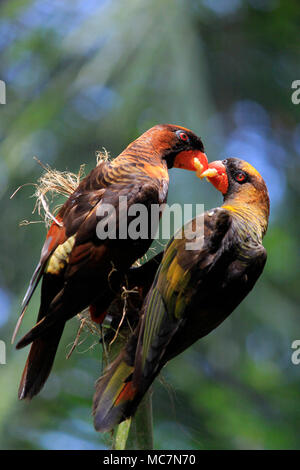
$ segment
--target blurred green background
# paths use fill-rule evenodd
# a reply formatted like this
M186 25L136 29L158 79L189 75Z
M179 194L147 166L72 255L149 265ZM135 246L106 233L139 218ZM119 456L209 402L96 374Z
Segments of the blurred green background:
M0 78L7 83L7 105L0 105L0 194L1 198L0 267L0 339L7 342L7 365L0 365L0 449L107 449L107 437L94 432L91 411L94 382L101 372L101 356L97 338L88 338L67 361L66 356L78 327L76 318L69 322L50 378L42 393L30 403L17 402L17 388L28 350L17 351L9 343L27 285L38 259L46 231L42 223L19 227L21 220L40 220L37 214L32 215L34 188L26 185L11 201L10 196L19 185L36 181L42 171L33 156L60 170L78 171L80 164L86 163L86 172L95 166L95 151L105 147L115 157L131 140L156 123L172 123L189 127L203 138L209 160L235 156L248 160L263 174L269 188L271 201L271 220L265 243L269 256L265 271L254 290L224 324L169 364L154 388L155 449L300 449L300 367L291 362L291 343L300 337L299 308L299 227L300 107L291 103L292 81L300 79L299 60L300 5L298 1L267 0L53 0L9 0L0 3ZM220 204L221 198L211 185L201 182L191 173L172 169L169 202L204 202L206 209ZM24 332L34 323L39 303L39 293L35 293L20 333Z

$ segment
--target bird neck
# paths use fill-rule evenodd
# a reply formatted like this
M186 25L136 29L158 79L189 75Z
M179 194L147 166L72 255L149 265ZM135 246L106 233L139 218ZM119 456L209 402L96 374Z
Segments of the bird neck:
M133 173L143 175L153 178L169 180L167 164L160 154L158 154L150 143L144 142L138 139L132 143L116 158L110 162L112 168L122 168L123 173L127 171L131 174Z
M222 207L231 213L236 224L240 227L245 238L251 237L256 242L261 243L264 236L267 230L269 215L269 201L268 197L263 197L254 202L250 200L243 200L243 198L236 198L232 197L228 198L225 197Z

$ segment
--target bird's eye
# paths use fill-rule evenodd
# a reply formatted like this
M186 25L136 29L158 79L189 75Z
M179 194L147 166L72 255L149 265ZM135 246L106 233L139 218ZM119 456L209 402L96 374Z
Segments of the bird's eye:
M242 183L246 182L247 177L246 173L242 172L242 171L235 173L235 180L240 183Z
M189 141L189 139L188 135L184 132L178 132L178 134L177 134L180 139L185 142Z

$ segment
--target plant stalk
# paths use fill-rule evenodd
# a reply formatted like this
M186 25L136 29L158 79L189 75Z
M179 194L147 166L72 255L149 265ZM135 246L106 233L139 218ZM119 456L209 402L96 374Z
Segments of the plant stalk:
M152 393L150 389L146 394L139 406L134 416L121 423L117 428L113 444L113 450L149 450L153 449L153 428L152 405Z

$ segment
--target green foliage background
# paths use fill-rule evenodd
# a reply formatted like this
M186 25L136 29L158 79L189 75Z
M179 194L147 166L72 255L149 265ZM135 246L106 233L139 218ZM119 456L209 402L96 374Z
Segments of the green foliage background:
M299 310L299 203L300 107L291 103L291 83L299 77L299 32L300 6L298 1L267 0L76 0L9 0L0 3L0 78L7 84L7 104L0 107L0 207L2 224L0 234L0 339L7 341L7 365L0 365L0 449L103 449L107 447L107 438L94 432L90 411L94 382L101 372L101 356L97 338L88 338L68 360L64 359L79 325L76 319L69 321L52 374L43 392L30 403L17 402L17 387L28 351L15 351L10 340L27 284L37 262L45 232L43 224L18 227L21 220L40 220L33 214L32 187L27 186L10 201L10 195L19 185L36 181L42 172L32 156L60 170L78 171L80 164L85 163L87 172L95 166L95 150L105 147L114 157L134 138L152 125L167 122L189 127L203 137L209 160L234 156L246 159L262 173L269 187L271 200L271 223L264 243L270 255L265 271L254 290L224 324L168 365L154 388L155 448L160 449L300 449L300 367L291 363L291 343L300 337ZM208 208L221 204L220 195L189 172L172 170L169 203L199 202ZM38 292L32 300L22 327L23 334L34 322L39 302Z

